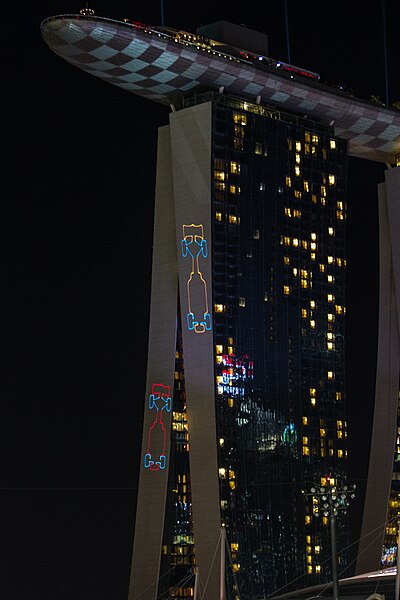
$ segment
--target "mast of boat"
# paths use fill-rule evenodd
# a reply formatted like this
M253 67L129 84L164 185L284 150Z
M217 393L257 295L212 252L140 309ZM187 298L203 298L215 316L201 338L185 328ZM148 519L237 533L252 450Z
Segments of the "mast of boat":
M195 567L195 572L194 591L194 600L199 600L198 596L199 584L199 571L198 567Z
M224 526L221 527L220 542L220 600L225 600L225 557L226 535L226 531Z

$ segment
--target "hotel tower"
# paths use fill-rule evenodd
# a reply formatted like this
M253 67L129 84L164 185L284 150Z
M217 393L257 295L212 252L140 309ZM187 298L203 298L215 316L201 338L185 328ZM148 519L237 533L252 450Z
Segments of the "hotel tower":
M329 516L324 513L321 494L301 494L315 487L325 490L346 485L347 438L345 384L345 274L346 180L348 155L394 164L400 147L400 112L356 99L345 91L323 85L314 72L269 58L267 36L222 21L200 29L197 34L98 17L87 11L79 15L58 15L42 22L42 35L52 50L72 64L116 86L170 108L158 135L150 323L142 450L129 600L162 598L259 599L300 586L331 580ZM391 309L386 316L393 332L392 371L393 419L397 409L399 343L393 276L398 272L389 265L385 290ZM343 510L338 516L339 569L346 567L347 520ZM382 205L398 196L398 169L392 168L381 196Z

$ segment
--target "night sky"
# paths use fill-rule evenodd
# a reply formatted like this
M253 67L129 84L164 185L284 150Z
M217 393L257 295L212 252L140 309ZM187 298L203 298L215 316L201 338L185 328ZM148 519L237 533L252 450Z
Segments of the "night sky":
M30 4L13 3L1 19L8 43L2 54L2 189L2 243L1 264L2 311L1 378L3 385L0 427L1 471L0 510L0 598L6 600L126 600L128 587L140 454L149 313L153 204L157 128L168 122L168 110L107 84L76 69L51 52L40 37L40 21L51 14L79 12L79 3L38 0ZM353 533L356 537L366 473L374 387L378 281L378 254L376 186L383 178L384 166L351 158L348 197L348 303L347 337L350 476L358 485L359 495L353 506ZM386 99L382 2L369 3L362 15L351 2L338 1L333 3L287 0L292 63L320 73L322 81L346 84L358 97L367 98L374 94ZM265 2L260 9L242 1L206 0L194 4L165 0L165 24L188 30L223 18L268 33L271 57L287 60L284 0ZM397 30L400 14L399 3L386 2L389 103L399 100L400 43ZM94 0L91 5L99 16L135 19L150 24L160 24L159 2L134 3L121 0L111 3Z

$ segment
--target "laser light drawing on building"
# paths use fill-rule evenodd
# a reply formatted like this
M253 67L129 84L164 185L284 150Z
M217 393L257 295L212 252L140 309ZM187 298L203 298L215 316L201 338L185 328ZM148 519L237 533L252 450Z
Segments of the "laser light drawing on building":
M319 497L305 500L300 490L316 483L323 486L346 483L347 439L344 348L345 332L345 259L346 185L348 154L390 164L381 193L381 204L396 224L399 217L393 206L399 195L397 157L400 153L400 111L362 101L341 90L321 84L317 73L269 58L267 37L253 31L253 49L220 37L211 39L219 30L239 41L244 29L224 22L201 28L197 34L88 15L58 15L42 22L42 37L54 52L75 66L125 90L170 107L169 124L159 129L157 160L149 347L141 467L129 598L193 598L195 583L208 598L263 598L301 578L301 585L320 583L331 579L328 517L319 515ZM397 243L392 228L386 238L381 327L392 327L391 353L382 333L379 359L382 373L390 361L392 427L377 416L378 436L385 435L386 447L379 450L382 491L379 501L384 521L389 499L397 406L399 352L396 293L389 282L400 277ZM223 560L221 526L226 534L229 552L222 584L219 573ZM345 516L340 516L339 547L346 547L348 525ZM375 546L359 568L373 567L381 550ZM374 526L371 507L364 523L367 534ZM339 562L344 569L349 558L342 552Z

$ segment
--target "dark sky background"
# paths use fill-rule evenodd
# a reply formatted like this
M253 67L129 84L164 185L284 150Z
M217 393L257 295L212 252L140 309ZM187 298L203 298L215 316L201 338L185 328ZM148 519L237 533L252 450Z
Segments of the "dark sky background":
M104 83L72 67L52 53L40 38L40 20L53 14L78 12L82 5L66 0L37 0L31 3L16 2L3 11L3 29L9 42L2 54L2 140L3 158L1 220L2 356L0 534L0 598L6 600L125 600L127 596L137 488L147 349L155 162L157 127L168 122L168 110ZM378 257L376 186L383 178L383 165L351 159L348 200L348 307L347 336L350 475L359 486L358 499L354 502L352 520L356 537L366 474L373 399L377 316ZM320 72L322 81L347 84L359 97L368 98L374 93L385 99L382 2L365 3L362 15L353 2L288 1L292 63ZM165 24L192 31L198 26L224 18L269 33L271 57L287 59L283 0L264 2L257 8L247 2L218 0L193 3L165 0ZM154 25L160 22L159 3L93 0L91 5L99 16L134 19ZM390 103L400 98L399 3L387 2L387 44Z

